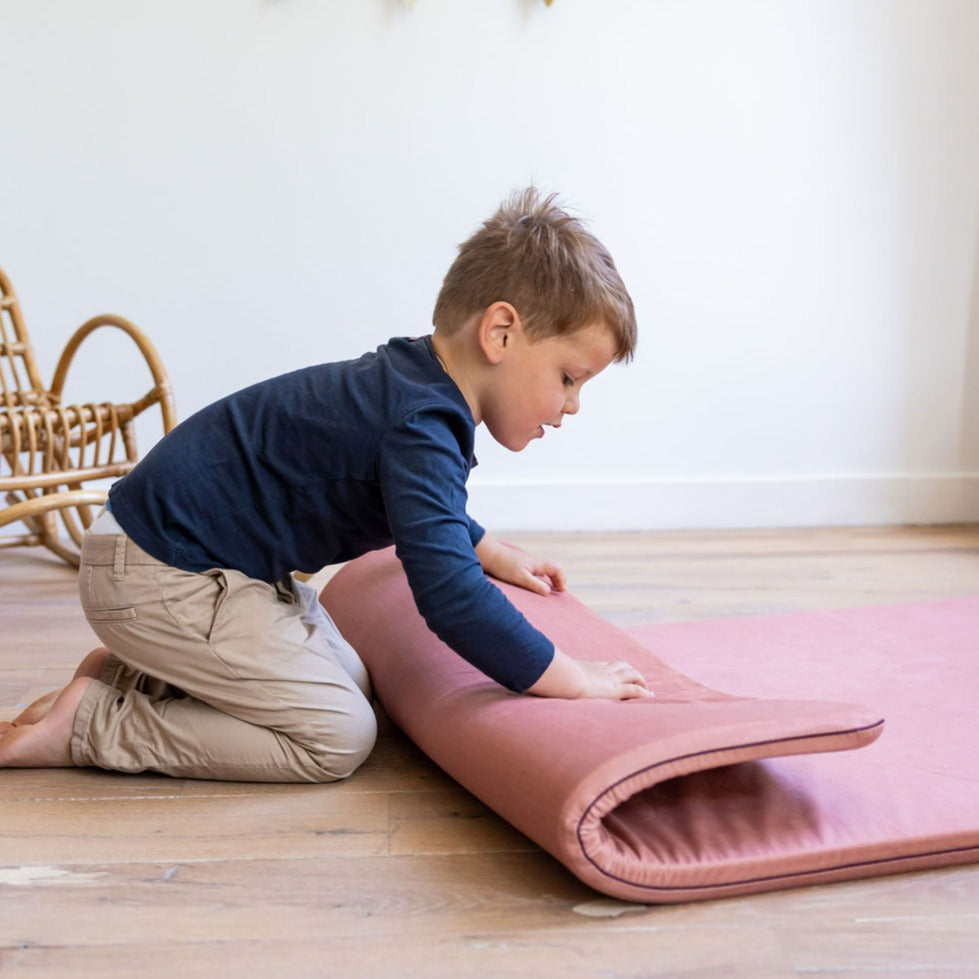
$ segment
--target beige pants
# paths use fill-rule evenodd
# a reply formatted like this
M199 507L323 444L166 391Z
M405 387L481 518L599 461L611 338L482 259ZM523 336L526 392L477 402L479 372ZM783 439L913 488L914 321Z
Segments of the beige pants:
M79 582L81 601L90 624L111 654L100 677L87 690L76 715L71 744L74 763L126 772L150 770L181 777L253 781L330 781L348 776L364 761L374 745L376 727L366 669L320 605L313 589L290 578L273 586L234 571L216 569L200 574L181 571L155 560L124 534L89 533L84 540Z

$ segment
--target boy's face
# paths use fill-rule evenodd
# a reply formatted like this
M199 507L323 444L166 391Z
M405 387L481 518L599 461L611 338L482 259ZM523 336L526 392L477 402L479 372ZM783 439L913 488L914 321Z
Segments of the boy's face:
M564 414L574 414L578 411L580 390L584 383L605 369L613 361L617 347L611 333L603 324L588 327L568 336L552 337L531 341L519 326L510 333L507 342L509 348L497 366L487 404L482 406L482 419L495 440L513 451L522 451L532 440L543 437L546 427L560 428Z

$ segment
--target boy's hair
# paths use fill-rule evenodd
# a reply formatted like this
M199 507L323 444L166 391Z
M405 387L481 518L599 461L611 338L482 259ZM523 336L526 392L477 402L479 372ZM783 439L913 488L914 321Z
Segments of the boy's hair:
M447 334L455 333L468 318L498 301L510 302L517 310L531 340L574 333L587 326L604 323L616 339L616 362L632 359L638 337L633 303L608 251L580 222L561 208L553 194L543 199L534 186L515 192L459 249L459 253L446 275L434 308L433 324Z

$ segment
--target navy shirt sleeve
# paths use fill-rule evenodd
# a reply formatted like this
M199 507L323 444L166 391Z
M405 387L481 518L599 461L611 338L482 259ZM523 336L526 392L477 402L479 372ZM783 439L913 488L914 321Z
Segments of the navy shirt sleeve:
M485 533L485 529L469 516L469 532L471 544L474 548L478 545Z
M494 680L521 693L536 682L553 659L554 644L530 624L483 572L473 547L483 537L483 529L466 515L468 468L449 420L436 411L416 410L384 435L378 450L378 469L381 491L395 544L418 608L430 629L457 653Z

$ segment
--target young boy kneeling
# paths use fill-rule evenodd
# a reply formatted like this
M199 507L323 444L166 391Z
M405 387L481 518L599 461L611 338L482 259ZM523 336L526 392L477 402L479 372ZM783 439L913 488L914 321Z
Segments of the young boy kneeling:
M532 189L513 196L460 248L435 305L433 335L391 341L357 360L309 367L253 385L203 409L177 427L110 491L108 507L85 536L79 590L87 618L104 646L89 653L64 691L41 699L0 730L0 767L95 766L124 772L155 771L182 777L260 781L329 781L350 775L372 750L376 731L366 670L325 613L312 589L292 578L293 569L315 570L394 543L419 610L432 630L461 656L510 690L546 697L632 698L650 695L642 676L627 664L572 660L527 621L485 575L543 593L566 586L558 566L500 543L467 515L466 481L472 466L475 429L482 422L496 441L516 452L578 410L581 387L612 362L631 359L637 338L632 302L606 249L576 220Z

